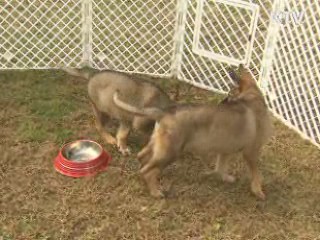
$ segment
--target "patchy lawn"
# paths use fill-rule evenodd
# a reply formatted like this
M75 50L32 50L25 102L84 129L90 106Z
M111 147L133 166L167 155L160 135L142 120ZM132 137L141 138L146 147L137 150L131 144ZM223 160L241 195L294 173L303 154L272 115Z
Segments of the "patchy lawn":
M121 156L110 146L104 145L107 150L111 152L113 160L107 171L93 178L75 179L62 176L53 169L53 160L63 142L81 137L87 137L103 143L95 129L90 107L87 99L86 82L66 75L57 71L0 72L0 121L1 125L0 138L0 239L175 239L273 239L320 239L320 151L275 120L275 135L264 149L261 162L267 200L263 202L257 200L250 194L247 173L244 163L236 155L232 170L239 180L232 185L222 183L216 176L206 174L210 168L214 168L214 162L205 162L191 156L185 156L167 169L163 181L164 186L172 185L169 199L160 201L152 199L148 194L138 174L139 165L133 155L125 158ZM211 93L169 80L156 79L173 97L176 85L180 86L179 101L217 101L220 97ZM136 153L140 147L138 134L133 134L130 139Z

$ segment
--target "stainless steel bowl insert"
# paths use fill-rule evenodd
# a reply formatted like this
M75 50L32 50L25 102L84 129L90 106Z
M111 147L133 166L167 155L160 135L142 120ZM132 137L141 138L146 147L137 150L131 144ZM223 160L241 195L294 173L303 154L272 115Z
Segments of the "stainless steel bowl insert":
M102 151L102 149L100 145L92 141L86 140L81 140L66 145L63 149L62 151L62 155L67 159L71 161L78 162L86 162L94 159L101 155Z

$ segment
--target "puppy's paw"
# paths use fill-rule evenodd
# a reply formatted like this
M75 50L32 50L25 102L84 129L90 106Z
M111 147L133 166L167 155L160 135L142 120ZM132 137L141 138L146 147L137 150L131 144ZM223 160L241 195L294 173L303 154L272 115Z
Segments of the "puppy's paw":
M225 173L221 173L220 171L216 170L214 170L214 173L219 175L220 176L222 181L228 183L234 183L236 181L236 177L235 177L232 175Z
M234 183L236 180L237 179L233 176L228 174L223 174L221 177L224 182L229 183Z
M131 154L131 149L128 147L125 148L119 147L119 150L122 155L127 156Z
M263 200L263 202L266 198L266 195L264 194L262 190L258 191L252 191L255 196L261 200Z
M161 199L165 198L165 196L163 192L161 190L157 189L158 190L150 190L150 192L151 196L157 199Z
M115 138L108 136L109 137L104 137L106 142L111 145L117 145L117 140Z
M258 186L254 184L251 185L251 190L254 195L261 200L265 200L266 198L266 196L262 190L261 186L259 184Z
M119 142L118 140L117 146L119 151L122 155L127 156L131 154L131 149L127 146L125 145L127 144L123 144L119 143Z

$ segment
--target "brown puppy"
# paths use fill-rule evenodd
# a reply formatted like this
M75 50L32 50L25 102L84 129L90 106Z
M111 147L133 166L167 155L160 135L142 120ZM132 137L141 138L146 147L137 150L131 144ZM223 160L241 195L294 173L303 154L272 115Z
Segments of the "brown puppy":
M248 165L252 177L251 186L251 190L255 195L261 199L265 198L261 185L261 177L257 167L257 163L261 148L268 138L270 134L271 124L269 117L267 108L263 96L251 75L247 70L240 66L238 74L233 73L235 79L239 81L238 87L230 92L230 95L221 104L213 106L205 104L197 105L187 105L172 107L164 111L157 108L147 108L140 110L121 101L116 93L114 99L115 103L120 107L136 114L148 116L157 120L156 126L149 142L138 154L138 158L142 164L141 173L149 188L151 195L155 197L163 197L158 179L163 169L171 162L178 157L182 151L192 152L204 157L210 156L210 153L218 153L216 169L224 181L232 182L236 179L227 173L227 165L230 154L241 152Z
M157 86L152 83L123 73L112 71L105 71L99 72L91 76L87 73L74 69L62 69L71 75L87 79L89 80L88 87L88 92L90 100L92 104L93 110L95 116L97 129L106 141L107 143L117 145L122 154L127 154L131 152L127 146L127 138L131 128L132 127L146 134L151 134L155 123L155 121L147 116L140 116L124 111L115 105L113 101L113 95L117 90L122 96L125 101L139 107L152 107L163 108L167 107L172 103L168 95ZM111 118L118 120L120 124L115 138L105 129L105 125Z

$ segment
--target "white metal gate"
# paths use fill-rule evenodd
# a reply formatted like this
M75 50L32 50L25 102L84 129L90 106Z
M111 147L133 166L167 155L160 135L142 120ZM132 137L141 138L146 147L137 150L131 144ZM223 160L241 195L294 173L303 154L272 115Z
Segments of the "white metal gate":
M248 65L267 96L269 107L279 119L319 146L320 142L319 100L320 60L319 38L320 34L320 2L304 0L139 0L132 1L124 0L61 0L55 1L43 0L0 0L0 69L35 69L68 67L80 67L85 64L98 69L111 69L169 77L176 77L197 86L218 92L226 92L232 83L227 73L228 66L243 63Z

